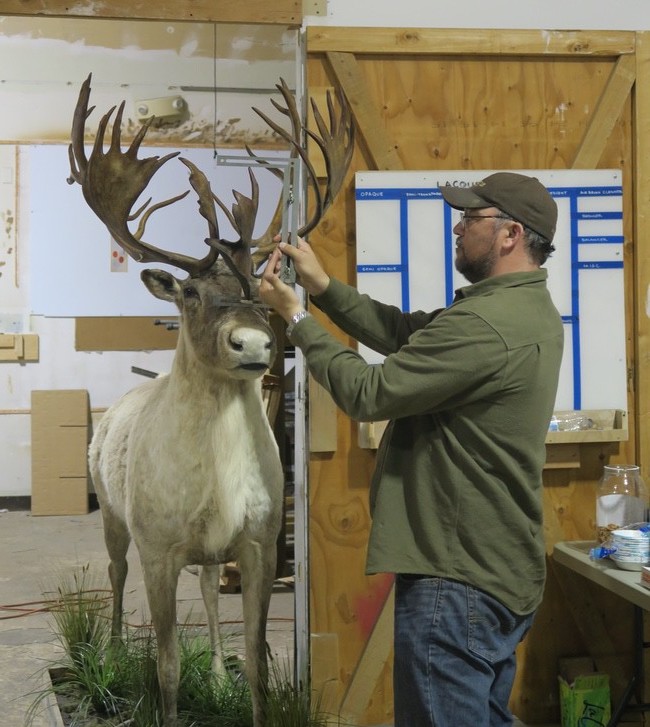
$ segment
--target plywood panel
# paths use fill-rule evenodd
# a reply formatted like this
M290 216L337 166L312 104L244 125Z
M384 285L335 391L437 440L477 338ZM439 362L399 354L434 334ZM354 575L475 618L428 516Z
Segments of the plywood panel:
M600 60L577 61L561 59L538 61L528 58L499 60L498 65L478 58L470 59L395 62L377 67L373 60L361 58L358 62L364 75L375 90L375 100L382 110L388 136L394 139L405 169L433 169L450 168L485 169L496 168L495 159L505 168L571 168L575 153L576 136L580 139L612 70L612 61ZM568 76L576 80L567 87L562 80ZM619 156L614 167L619 167Z
M618 76L614 72L618 57L634 51L635 34L563 33L554 34L445 31L313 28L308 30L308 84L325 88L337 81L327 52L355 53L356 67L388 140L405 169L571 168L581 149L588 149L595 167L623 169L627 354L629 371L635 371L635 282L632 207L634 192L632 99L624 93L632 65L622 62ZM374 611L360 607L377 592L378 582L363 575L369 517L366 493L375 457L371 451L358 449L358 426L339 413L337 451L330 456L312 456L310 463L311 583L311 625L314 631L339 634L338 656L343 690L348 686L365 647L360 613L372 618ZM585 646L566 603L566 594L551 573L543 603L533 629L519 651L519 668L512 698L512 709L527 723L558 722L557 658L585 653ZM580 467L546 470L544 500L548 553L557 540L593 538L596 484L605 463L636 461L638 405L631 377L628 396L629 440L618 444L580 444ZM311 240L329 273L347 282L355 283L353 188L349 178L342 195ZM601 612L613 646L627 670L630 626L626 604L597 590L589 596ZM363 717L362 724L383 724L391 704L390 673L386 670ZM374 168L374 156L360 145L353 160L353 171ZM590 127L603 93L615 78L615 87L601 107L600 122Z

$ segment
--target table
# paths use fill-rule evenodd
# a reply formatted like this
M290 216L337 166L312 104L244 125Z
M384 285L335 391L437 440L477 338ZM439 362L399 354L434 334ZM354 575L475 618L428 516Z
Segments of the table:
M589 550L598 544L593 541L556 542L553 552L553 557L555 561L634 604L634 672L618 704L614 707L608 727L615 727L630 701L637 688L643 686L643 611L650 611L650 590L640 585L640 572L619 569L611 559L590 560ZM650 704L640 703L632 707L641 711L650 711Z

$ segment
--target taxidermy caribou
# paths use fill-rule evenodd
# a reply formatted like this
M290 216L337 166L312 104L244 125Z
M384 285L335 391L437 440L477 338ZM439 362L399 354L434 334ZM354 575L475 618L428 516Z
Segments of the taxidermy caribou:
M250 169L251 197L236 191L231 211L213 194L207 177L191 161L178 157L189 170L189 183L198 197L199 214L207 221L206 255L200 259L160 249L142 239L150 213L185 197L190 191L149 207L150 200L133 212L132 208L158 169L179 153L137 159L139 148L153 119L145 122L126 151L121 150L122 101L113 123L110 143L105 150L104 137L115 106L101 118L91 153L86 157L84 138L90 92L90 75L82 86L73 119L69 183L80 183L86 202L126 252L139 263L168 263L188 273L182 280L163 270L145 269L140 276L152 295L177 304L181 323L171 374L147 382L124 396L104 414L89 448L90 467L102 514L113 595L112 634L120 639L128 544L133 538L139 552L158 649L158 675L165 727L176 726L179 661L176 625L176 589L180 570L189 565L201 565L200 586L206 608L215 673L224 673L218 629L219 564L237 559L241 572L245 641L245 668L252 698L254 727L264 727L268 672L265 635L267 614L276 567L276 545L283 503L283 476L277 447L262 401L261 378L275 357L276 345L268 316L257 295L256 263L267 256L281 222L281 201L267 232L253 240L259 185ZM274 107L290 119L291 132L254 109L289 146L293 157L302 159L314 208L307 224L296 234L304 235L315 227L342 184L354 146L350 109L341 93L336 103L328 96L328 123L313 105L318 134L303 127L295 100L283 81L277 87L287 107L272 100ZM328 185L323 191L303 147L303 134L314 140L325 158ZM235 242L220 238L217 205L239 237ZM249 148L252 165L261 162ZM126 223L139 219L136 231Z

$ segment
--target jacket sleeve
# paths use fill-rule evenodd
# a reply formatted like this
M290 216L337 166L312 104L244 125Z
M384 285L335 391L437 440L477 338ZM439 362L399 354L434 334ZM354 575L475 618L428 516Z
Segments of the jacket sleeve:
M413 332L427 325L440 311L428 312L403 313L399 308L373 300L369 296L361 294L353 287L346 285L332 278L327 289L321 296L314 296L310 299L319 308L342 330L367 347L386 355L398 350L408 339Z
M312 318L305 319L293 330L292 339L306 355L308 367L319 383L329 391L337 405L352 418L361 421L391 419L434 412L488 398L499 391L507 360L507 350L502 340L486 322L470 311L464 311L452 306L412 335L398 351L387 356L382 364L370 365L354 350L341 344Z

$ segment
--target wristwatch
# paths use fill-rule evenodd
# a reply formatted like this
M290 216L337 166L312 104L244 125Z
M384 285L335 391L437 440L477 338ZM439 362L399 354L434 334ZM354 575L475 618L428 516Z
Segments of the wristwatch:
M307 310L301 310L291 316L290 322L288 324L286 330L286 335L290 336L293 330L298 323L304 319L311 315Z

